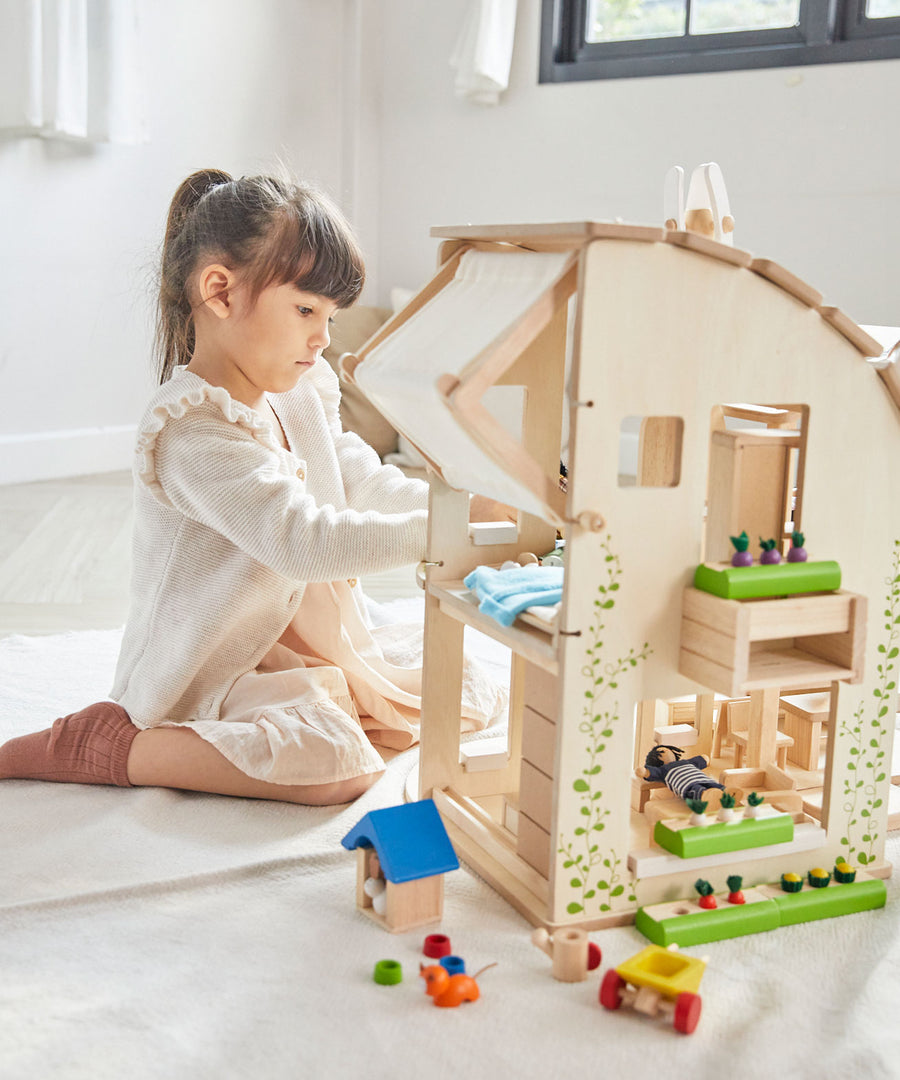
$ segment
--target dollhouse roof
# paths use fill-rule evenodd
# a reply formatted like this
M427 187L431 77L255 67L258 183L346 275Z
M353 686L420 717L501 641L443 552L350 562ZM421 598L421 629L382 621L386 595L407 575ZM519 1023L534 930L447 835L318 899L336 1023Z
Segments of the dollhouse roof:
M880 342L835 307L824 304L822 294L773 261L690 232L615 223L577 222L522 225L468 226L432 229L432 236L447 240L446 258L436 277L362 349L359 357L344 357L344 371L451 487L478 492L562 526L565 511L554 468L552 476L521 448L524 402L514 396L522 390L505 378L507 372L565 306L580 286L580 252L595 241L616 241L643 246L674 247L753 275L799 302L846 340L860 356L870 358L895 401L900 405L900 366Z
M434 803L430 798L406 804L372 811L364 816L347 834L341 842L346 849L353 850L361 846L375 849L386 880L397 884L447 872L459 868L459 862Z

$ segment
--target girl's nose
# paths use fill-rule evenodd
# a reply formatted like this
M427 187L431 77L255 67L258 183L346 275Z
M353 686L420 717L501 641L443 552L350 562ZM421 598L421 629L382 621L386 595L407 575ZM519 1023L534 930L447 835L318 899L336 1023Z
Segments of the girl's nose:
M316 329L311 344L314 344L316 348L327 349L330 344L330 336L327 323Z

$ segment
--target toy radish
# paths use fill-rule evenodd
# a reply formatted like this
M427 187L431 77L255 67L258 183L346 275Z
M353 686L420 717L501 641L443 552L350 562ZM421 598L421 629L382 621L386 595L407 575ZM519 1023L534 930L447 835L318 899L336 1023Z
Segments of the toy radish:
M804 546L805 539L803 533L794 530L791 535L791 546L788 552L787 561L793 563L803 562L807 561L808 556Z
M764 540L760 537L760 545L762 549L762 554L760 557L760 564L765 565L774 565L781 563L781 555L776 546L777 541L774 539Z
M734 795L724 791L721 796L720 807L717 817L718 821L727 823L733 821L736 816L736 799Z
M753 555L748 551L749 543L749 536L744 530L739 537L729 537L736 550L731 558L731 565L737 567L742 567L751 566L753 562Z
M738 875L733 875L726 878L729 891L728 902L732 904L745 904L745 899L742 889L742 877Z
M698 879L695 883L695 888L699 894L698 904L701 908L709 910L717 908L717 902L713 893L713 886L707 881L703 879Z

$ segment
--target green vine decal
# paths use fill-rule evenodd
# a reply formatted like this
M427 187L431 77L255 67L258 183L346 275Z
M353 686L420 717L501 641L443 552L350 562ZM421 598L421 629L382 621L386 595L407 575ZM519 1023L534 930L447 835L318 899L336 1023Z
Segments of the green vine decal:
M581 674L589 681L579 731L588 737L586 766L572 785L581 798L580 813L584 819L568 843L561 833L558 853L564 856L563 868L573 872L569 883L579 897L567 905L568 914L577 914L587 910L589 902L598 902L600 913L612 910L612 901L629 889L628 900L635 903L634 879L623 880L622 859L614 849L601 850L600 836L612 811L604 801L601 785L603 769L602 756L620 721L617 701L608 702L610 693L618 688L620 678L653 652L646 641L640 651L630 650L626 657L605 663L602 654L606 614L614 608L622 572L619 557L610 549L609 538L605 537L602 543L607 583L598 585L599 596L594 601L594 620L588 631L590 642L586 650L586 662Z
M886 741L895 721L889 705L896 686L895 670L900 647L900 540L895 540L891 572L885 583L888 588L886 606L883 612L886 640L878 646L877 685L873 691L875 716L867 722L867 703L862 699L853 715L853 723L843 722L839 736L850 740L848 775L844 780L843 809L847 815L846 830L839 843L847 849L846 856L866 866L876 860L874 849L880 835L876 830L877 820L876 812L883 806L883 800L878 794L879 788L887 778L886 763Z

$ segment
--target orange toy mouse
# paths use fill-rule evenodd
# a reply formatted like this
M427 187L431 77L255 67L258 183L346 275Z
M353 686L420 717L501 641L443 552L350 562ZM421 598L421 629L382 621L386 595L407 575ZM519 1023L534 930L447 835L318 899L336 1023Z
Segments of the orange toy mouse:
M443 1007L456 1007L463 1003L476 1001L481 995L475 978L494 964L482 969L474 977L461 973L452 975L442 966L438 964L427 966L420 964L420 975L425 981L426 993L433 998L435 1005Z

